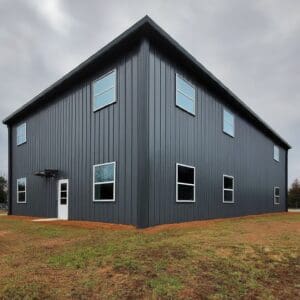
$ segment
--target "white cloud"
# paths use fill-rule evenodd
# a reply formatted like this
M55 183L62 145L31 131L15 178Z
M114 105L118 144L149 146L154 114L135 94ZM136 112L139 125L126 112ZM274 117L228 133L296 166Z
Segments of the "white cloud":
M70 31L72 23L72 19L66 12L63 7L62 2L63 1L57 0L48 0L44 1L36 0L30 0L31 6L47 21L51 28L61 34L66 35Z

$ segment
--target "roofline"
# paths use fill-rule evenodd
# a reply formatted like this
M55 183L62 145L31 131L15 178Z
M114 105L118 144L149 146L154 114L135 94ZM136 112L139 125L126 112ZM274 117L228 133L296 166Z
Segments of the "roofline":
M264 121L247 105L215 76L208 70L166 32L147 15L132 26L97 52L61 78L40 93L28 102L15 111L3 120L3 124L9 124L14 119L20 115L26 110L38 102L44 97L59 87L65 82L73 77L97 59L106 54L120 43L131 37L131 36L141 31L144 35L143 29L147 29L154 30L156 34L160 36L168 42L172 46L185 58L195 66L226 94L231 98L242 108L256 121L272 135L280 141L288 150L292 147Z

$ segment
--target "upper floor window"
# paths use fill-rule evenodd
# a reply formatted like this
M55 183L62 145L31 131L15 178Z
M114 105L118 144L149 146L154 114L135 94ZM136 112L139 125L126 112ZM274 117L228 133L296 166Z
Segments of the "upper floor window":
M234 137L235 133L234 115L229 111L225 109L223 111L223 132L233 137Z
M274 187L274 204L280 204L280 188L278 187Z
M116 102L116 70L114 70L104 75L93 83L93 110L95 111L115 102Z
M97 201L110 202L115 201L115 162L111 162L102 164L96 165L94 165L93 174L93 201Z
M280 160L279 147L276 145L274 145L273 155L274 161L275 159L278 163Z
M22 124L17 127L17 145L20 145L26 142L26 123L24 123Z
M26 178L19 178L21 179L17 179L17 203L26 203Z
M177 163L176 168L176 202L195 202L195 167L186 165L180 164Z
M227 175L223 175L223 203L234 203L234 177L232 176Z
M176 105L190 113L194 114L195 116L195 89L193 85L192 85L181 77L180 75L176 74Z

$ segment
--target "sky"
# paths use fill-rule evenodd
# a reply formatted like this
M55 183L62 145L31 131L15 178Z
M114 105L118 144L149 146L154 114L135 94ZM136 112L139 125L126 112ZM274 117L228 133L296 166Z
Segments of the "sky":
M271 126L278 133L294 147L289 153L289 183L300 176L300 0L258 0L246 1L234 0L186 1L168 0L135 1L69 0L0 0L0 116L1 120L39 93L101 48L141 18L147 14ZM7 126L0 124L0 175L7 173Z

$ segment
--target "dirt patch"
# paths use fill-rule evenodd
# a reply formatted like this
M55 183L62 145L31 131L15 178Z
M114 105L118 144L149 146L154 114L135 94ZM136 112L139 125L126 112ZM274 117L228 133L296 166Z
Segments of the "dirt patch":
M135 227L131 225L127 225L108 223L101 222L81 221L63 221L57 220L59 221L54 221L48 222L46 221L42 223L44 224L55 225L71 227L77 228L92 229L99 229L118 230L133 230L136 228Z
M151 227L145 229L141 229L141 231L148 233L156 233L161 231L165 231L175 229L182 229L200 227L204 227L211 226L218 223L226 221L235 220L254 219L254 221L258 217L271 217L275 215L281 216L285 216L291 213L284 212L282 213L277 213L263 214L246 216L230 218L225 218L206 220L192 221L179 223L167 224L159 225Z
M37 217L27 216L11 215L6 216L7 219L16 220L26 220L30 221L34 219L38 219Z
M0 238L5 236L11 232L8 231L0 231Z

